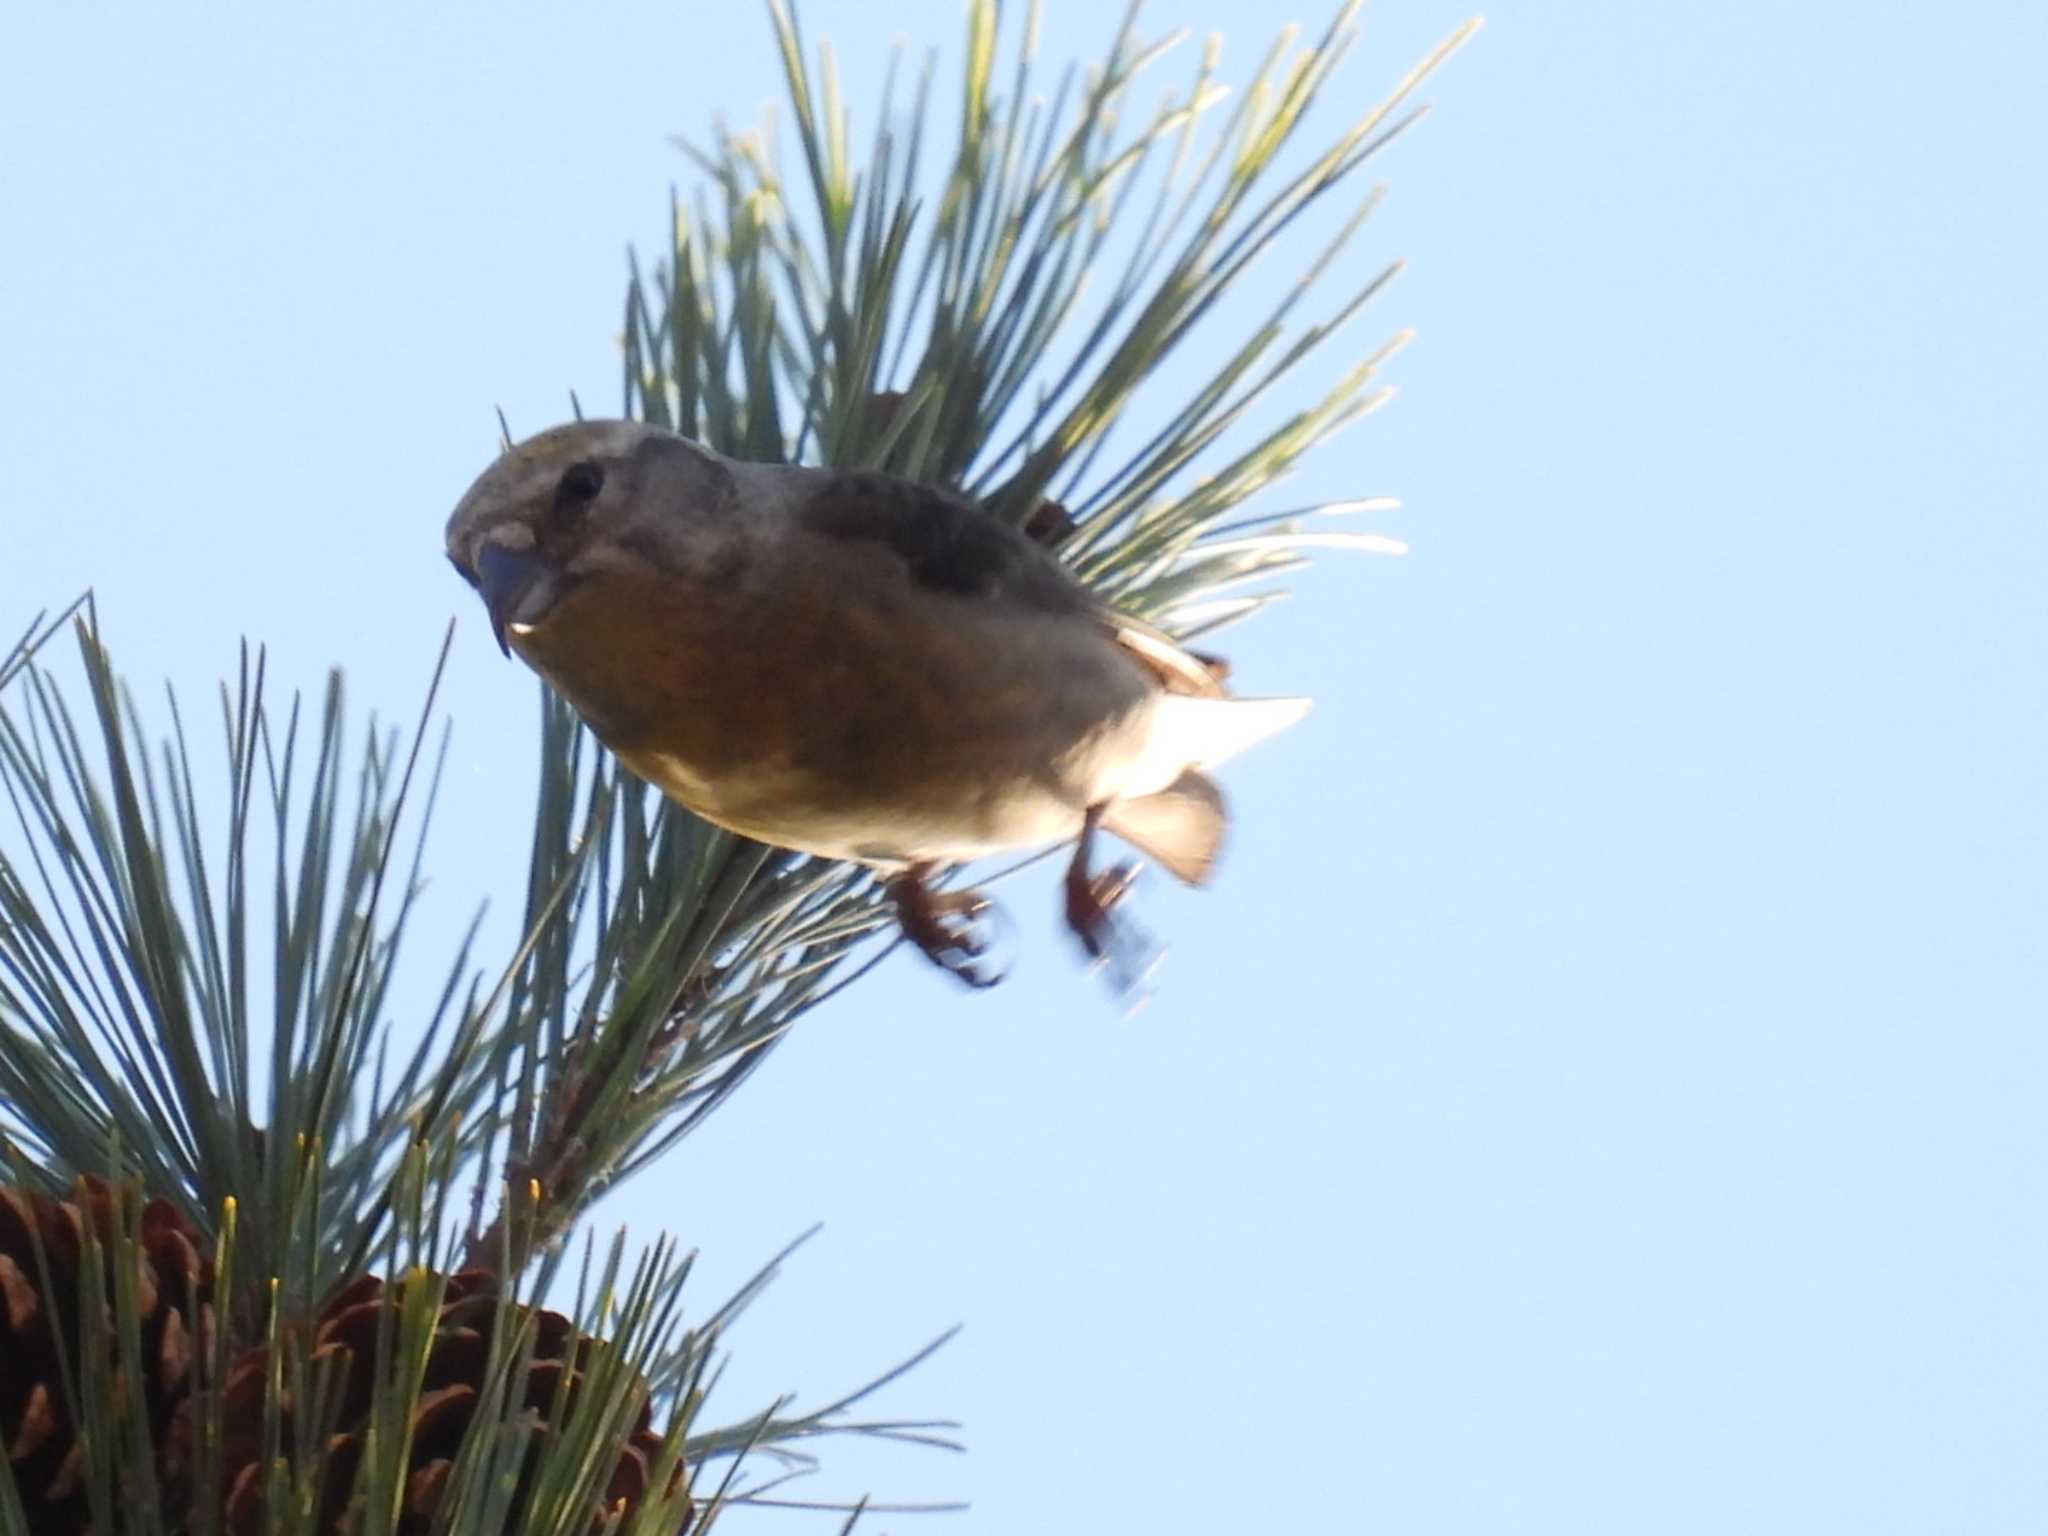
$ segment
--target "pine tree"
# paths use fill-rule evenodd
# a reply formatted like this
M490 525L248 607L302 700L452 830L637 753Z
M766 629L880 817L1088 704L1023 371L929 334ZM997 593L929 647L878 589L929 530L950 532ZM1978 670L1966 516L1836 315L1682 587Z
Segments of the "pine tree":
M476 930L421 978L402 962L446 736L429 705L411 731L352 730L338 671L317 703L274 697L258 650L221 689L219 725L201 728L171 695L161 740L117 674L89 599L29 625L0 662L0 1089L0 1530L12 1532L670 1532L708 1529L835 1433L949 1444L952 1425L864 1419L865 1388L810 1411L778 1403L726 1424L703 1412L728 1325L788 1255L708 1311L684 1297L691 1265L662 1237L638 1255L580 1237L593 1201L676 1148L751 1075L800 1017L862 980L888 950L889 913L864 871L745 842L694 819L622 772L554 698L543 696L523 937L510 955L479 957ZM1294 312L1332 283L1375 198L1351 190L1364 163L1415 120L1411 91L1477 24L1462 28L1335 141L1300 154L1296 130L1353 41L1356 0L1305 50L1284 35L1242 90L1225 95L1215 46L1149 116L1133 100L1168 48L1139 42L1133 6L1102 63L1035 96L1035 9L1002 66L997 0L973 0L953 143L935 152L937 76L928 62L905 103L884 97L866 159L857 162L828 49L812 65L793 13L771 2L799 153L787 178L769 134L726 134L692 155L702 188L672 210L672 242L625 294L623 410L743 458L879 467L961 490L1040 535L1112 602L1187 639L1255 614L1311 549L1396 547L1374 535L1306 530L1304 520L1374 503L1231 515L1385 395L1375 378L1397 335L1305 407L1275 413L1268 402L1394 274L1378 267L1305 324ZM1352 196L1356 209L1216 373L1191 388L1161 374L1190 335L1225 325L1231 284L1314 204ZM1164 423L1132 444L1113 430L1141 396ZM195 756L219 751L226 794L202 796ZM52 642L72 631L75 671Z

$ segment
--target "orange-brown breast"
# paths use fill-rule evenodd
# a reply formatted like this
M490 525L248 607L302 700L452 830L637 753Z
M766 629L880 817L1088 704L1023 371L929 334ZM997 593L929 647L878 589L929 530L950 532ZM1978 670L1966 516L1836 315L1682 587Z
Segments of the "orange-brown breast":
M769 586L749 567L725 582L683 580L644 563L623 564L587 578L516 645L631 767L707 818L775 841L775 824L799 799L803 813L827 819L890 811L995 828L1007 800L1028 793L1085 806L1095 757L1115 750L1156 689L1145 673L1096 627L921 593L888 579L851 580L845 565L778 560Z

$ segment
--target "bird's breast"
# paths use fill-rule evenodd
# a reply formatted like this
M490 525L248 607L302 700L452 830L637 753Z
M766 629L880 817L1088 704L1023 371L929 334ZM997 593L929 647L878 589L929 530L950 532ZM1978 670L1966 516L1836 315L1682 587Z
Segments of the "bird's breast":
M965 600L848 584L834 573L797 568L769 582L741 579L724 588L651 575L584 582L519 647L633 771L706 818L765 840L847 857L887 844L912 851L937 843L1005 848L1069 833L1121 763L1141 751L1157 691L1100 628L1088 620L1008 611Z

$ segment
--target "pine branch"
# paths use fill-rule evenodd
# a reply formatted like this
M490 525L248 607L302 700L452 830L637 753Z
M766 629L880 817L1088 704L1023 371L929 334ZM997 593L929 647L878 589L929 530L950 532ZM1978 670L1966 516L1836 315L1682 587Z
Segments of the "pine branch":
M904 122L885 98L867 165L857 167L829 48L812 74L794 12L769 0L804 169L794 185L778 171L770 134L724 134L711 150L686 149L707 185L688 207L672 198L672 245L649 274L633 259L624 308L625 412L745 459L875 465L966 490L1015 520L1066 529L1057 550L1115 603L1183 637L1222 628L1283 595L1271 586L1228 598L1331 547L1394 554L1397 540L1302 529L1301 518L1391 506L1384 498L1350 498L1279 517L1230 520L1230 513L1286 477L1304 456L1388 398L1377 377L1403 332L1198 480L1188 473L1382 291L1399 266L1391 264L1290 338L1287 325L1377 204L1366 197L1212 380L1195 384L1146 443L1106 470L1096 467L1135 398L1176 387L1162 370L1195 329L1211 330L1237 278L1416 119L1394 116L1423 78L1474 31L1470 22L1292 175L1278 169L1354 36L1350 3L1316 44L1291 58L1283 36L1223 124L1213 41L1185 90L1127 129L1134 84L1171 46L1137 41L1134 5L1067 119L1038 107L1028 38L1003 89L996 80L1000 10L993 0L971 4L960 129L935 205L926 201L920 157L928 137L929 71ZM543 704L542 799L527 896L534 940L508 984L498 1041L539 1040L517 1051L515 1111L503 1125L514 1196L477 1241L487 1252L511 1224L549 1241L605 1190L667 1152L753 1072L799 1017L843 985L850 960L887 925L873 881L860 869L757 847L698 821L621 771L552 699ZM1143 202L1151 204L1127 251L1114 238ZM1082 299L1106 265L1116 274L1093 310Z
M419 873L398 863L400 827L419 781L433 779L424 716L406 752L373 727L357 759L353 794L345 793L345 731L339 678L331 680L308 747L297 700L280 720L265 697L262 657L245 655L238 685L221 696L227 804L213 826L202 809L184 718L171 695L172 730L153 769L135 703L122 691L95 629L81 620L76 636L97 746L90 746L54 677L31 664L22 675L23 705L0 705L0 778L21 851L0 864L0 1124L61 1189L76 1174L102 1171L110 1136L151 1191L174 1196L202 1229L231 1197L240 1204L252 1276L281 1275L292 1227L311 1220L324 1254L303 1282L315 1291L339 1278L341 1254L361 1251L370 1234L362 1225L419 1125L426 1061L433 1060L468 953L459 949L413 1062L366 1105L354 1086L378 1078L386 1012ZM256 894L267 840L270 898L267 925ZM452 1041L442 1069L463 1061L465 1041ZM268 947L269 997L255 995Z
M662 1244L628 1267L620 1241L582 1278L573 1322L542 1313L571 1232L601 1194L672 1150L747 1081L800 1018L863 977L888 949L881 896L863 870L751 844L698 821L623 772L553 696L543 695L535 822L520 943L487 975L471 959L476 924L418 993L403 969L445 738L430 730L434 684L410 733L351 729L337 674L317 702L272 703L258 651L220 695L218 794L175 694L158 740L114 671L88 598L26 625L0 664L0 1142L16 1179L5 1211L65 1194L79 1175L128 1176L174 1202L208 1249L207 1295L220 1320L194 1355L188 1456L159 1470L140 1434L143 1227L126 1192L119 1221L82 1242L61 1397L77 1408L86 1502L97 1529L161 1530L167 1497L189 1495L197 1536L221 1530L231 1463L276 1530L314 1530L323 1499L348 1492L363 1532L396 1532L406 1501L437 1500L449 1531L573 1530L629 1462L651 1478L621 1529L674 1530L693 1495L703 1530L727 1504L766 1504L827 1434L951 1447L950 1423L852 1415L930 1350L815 1411L778 1402L734 1424L698 1426L729 1329L787 1253L693 1328L681 1321L690 1263ZM1391 507L1373 496L1267 513L1246 506L1387 396L1378 372L1406 338L1397 332L1315 398L1274 415L1269 406L1393 278L1393 263L1303 319L1378 202L1349 192L1356 173L1413 122L1412 91L1477 25L1462 27L1372 110L1320 147L1296 153L1304 121L1354 40L1355 0L1308 49L1285 33L1225 114L1213 41L1183 87L1146 115L1131 96L1174 44L1141 42L1132 5L1102 66L1037 96L1034 11L1006 64L996 0L971 4L956 136L940 149L929 65L899 115L890 85L865 160L858 159L828 48L813 67L793 10L769 0L803 167L785 180L770 134L726 134L691 155L705 184L673 212L669 247L624 295L623 410L746 459L876 466L959 489L1043 537L1109 600L1185 639L1242 620L1284 594L1272 581L1328 548L1398 553L1395 540L1307 526L1310 519ZM1237 280L1332 196L1355 197L1347 216L1207 380L1173 370L1181 346L1223 324ZM456 1336L479 1344L452 1454L421 1462L429 1366ZM24 1494L0 1459L0 1532L28 1528ZM77 681L64 681L43 648L67 620L77 634ZM28 1254L12 1261L53 1297L51 1264ZM1154 425L1135 442L1117 435L1140 403ZM404 1048L391 1035L400 1013L420 1027Z

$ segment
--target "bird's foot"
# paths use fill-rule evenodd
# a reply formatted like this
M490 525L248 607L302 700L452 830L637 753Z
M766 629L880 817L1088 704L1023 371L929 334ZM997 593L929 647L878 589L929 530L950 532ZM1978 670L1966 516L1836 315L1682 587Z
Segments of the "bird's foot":
M1065 878L1065 919L1096 967L1106 969L1117 992L1128 999L1141 993L1165 951L1150 935L1114 910L1134 885L1140 870L1134 863L1121 863L1102 873L1091 874L1087 865L1095 816L1091 817Z
M1134 885L1140 870L1135 863L1123 862L1100 874L1090 875L1078 859L1068 872L1065 883L1065 920L1092 959L1104 960L1117 942L1119 925L1113 911Z
M967 985L982 988L993 986L1006 975L1006 969L982 964L992 945L983 920L998 912L995 904L976 891L933 891L926 882L931 866L918 864L889 881L888 890L895 903L901 931L929 960Z

